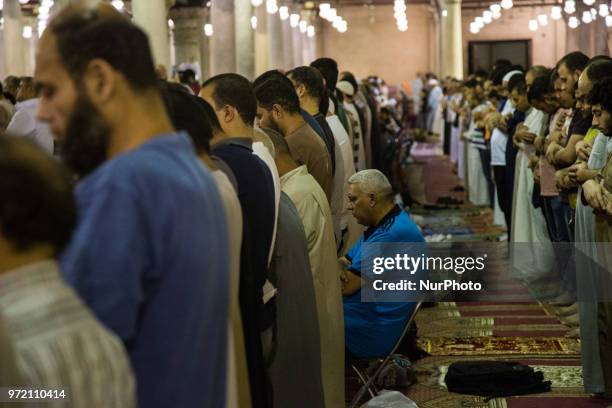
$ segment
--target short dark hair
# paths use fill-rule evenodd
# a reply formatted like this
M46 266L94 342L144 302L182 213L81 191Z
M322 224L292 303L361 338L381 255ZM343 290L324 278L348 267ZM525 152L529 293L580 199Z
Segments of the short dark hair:
M324 80L322 74L315 68L308 66L301 66L289 71L287 75L298 85L303 85L306 89L307 93L313 98L318 101L322 99L325 93Z
M482 85L480 81L474 78L470 79L464 83L464 87L470 89L475 88L480 85Z
M324 58L319 58L314 61L309 65L319 70L325 79L325 86L329 91L334 92L338 81L338 76L339 72L337 62L331 58L323 57Z
M543 100L545 96L549 93L550 89L549 90L550 76L550 71L546 74L537 76L531 86L528 92L528 100L531 104L535 100Z
M601 58L591 62L585 69L587 76L591 82L595 83L602 80L606 78L612 77L612 59L609 58L605 59Z
M212 129L204 109L198 101L200 98L188 93L181 84L166 83L162 89L162 94L171 120L176 130L182 130L187 132L191 138L197 154L210 152L210 140L212 137Z
M502 84L503 79L506 74L510 72L511 68L510 66L502 66L498 68L497 68L492 72L491 77L490 77L494 85L498 86Z
M482 69L477 69L474 73L475 77L482 78L487 78L489 74L486 70Z
M513 75L508 82L508 91L511 92L515 89L516 89L518 93L522 93L521 94L526 92L526 87L525 76L522 74L516 74L518 75Z
M583 70L588 65L589 61L589 57L583 53L579 51L575 51L570 53L566 55L559 61L558 66L565 65L570 71Z
M609 112L612 112L612 78L609 77L599 82L596 87L595 85L588 96L588 100L591 105L601 105L603 109Z
M530 73L534 73L535 77L539 77L543 75L548 75L550 71L549 69L542 65L535 65L537 66L533 66L526 72Z
M278 79L269 79L255 88L255 94L259 105L268 111L272 110L273 104L279 104L287 113L299 113L300 111L299 99L293 87Z
M275 69L264 72L260 75L254 80L253 85L253 89L270 79L277 79L283 81L287 83L293 87L293 84L285 74L279 70Z
M147 35L138 27L118 12L101 11L97 8L85 8L78 6L68 6L53 19L49 26L50 32L55 36L58 51L65 67L72 77L79 81L88 63L94 59L102 59L112 66L116 70L122 73L133 88L141 90L157 87L158 83L151 51Z
M233 106L238 111L241 118L246 125L252 126L257 113L257 104L252 85L247 78L235 73L226 73L211 77L203 83L202 87L205 88L209 86L213 87L212 97L215 103L215 109L227 105Z
M277 155L283 155L281 154L287 155L292 157L290 149L288 144L284 137L278 132L272 129L266 128L261 129L267 134L274 146L275 151Z
M70 176L64 167L29 140L0 135L0 198L0 232L13 246L16 251L21 252L29 250L36 245L51 244L57 256L69 242L77 222L77 208L72 188Z

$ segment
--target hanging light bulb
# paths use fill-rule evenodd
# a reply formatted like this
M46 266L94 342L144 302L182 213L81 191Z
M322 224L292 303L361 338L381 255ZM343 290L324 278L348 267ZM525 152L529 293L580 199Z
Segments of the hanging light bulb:
M607 27L612 27L612 16L610 15L609 15L605 17L605 23Z
M564 7L564 11L568 14L572 14L576 12L575 0L567 0L565 3Z
M307 31L307 27L308 25L306 21L303 20L299 22L299 29L301 33L305 33Z
M300 19L300 15L298 14L291 14L289 19L290 21L290 25L293 29L294 28L298 27Z
M120 11L124 9L124 2L121 0L113 0L111 3L114 8Z
M583 0L583 3L588 6L590 6L594 4L596 0Z
M536 19L530 19L528 25L529 30L534 31L536 31L538 28L538 23Z
M598 13L596 9L594 8L592 8L588 11L590 11L592 18L593 21L596 20Z
M548 16L545 14L541 14L537 16L537 20L540 26L546 26L548 23Z
M172 19L168 19L168 26L170 30L171 28L171 30L175 28L175 24L173 20Z
M493 12L493 19L498 20L496 19L500 19L502 15L501 16L501 12Z
M394 11L397 12L405 12L406 10L406 5L403 1L401 2L396 2L394 5Z
M310 24L307 28L307 36L310 37L314 37L315 35L315 27L311 25Z
M335 8L331 8L328 13L328 21L333 21L337 16L337 10Z
M558 20L562 18L562 11L561 7L557 6L553 6L551 10L551 18L554 20Z
M584 11L582 17L582 21L586 24L588 24L592 22L592 16L590 12L588 11Z
M22 34L23 38L28 39L32 38L33 32L33 30L31 26L27 25L25 26L24 26L22 30Z
M489 7L490 11L495 14L501 12L501 6L498 4L494 4Z
M472 23L477 27L478 27L478 30L482 29L484 26L484 24L482 20L477 20Z
M513 7L513 1L511 0L502 0L500 4L502 8L507 10Z
M209 23L205 23L207 24L204 24L204 33L207 37L211 37L214 33L213 25Z
M258 20L256 16L252 16L250 20L251 25L252 29L256 29L257 28Z
M470 32L474 34L478 34L478 33L480 29L476 24L477 23L473 22L470 25Z
M277 0L266 0L266 10L268 14L274 14L278 11L278 7L276 1Z
M341 33L345 33L347 31L348 27L347 22L345 21L343 21L343 24L336 30Z
M280 6L278 10L280 19L284 21L288 19L289 17L289 10L287 6Z
M493 14L491 11L487 10L485 10L482 17L485 24L489 24L492 22L493 18Z
M448 12L445 8L443 11L442 9L442 15L443 17L447 17L448 16Z
M253 7L258 7L262 5L263 4L263 0L251 0L251 3Z
M579 24L578 18L574 16L573 16L571 17L570 17L568 22L568 26L573 29L577 28Z
M605 4L600 4L599 7L599 14L601 17L605 17L609 15L609 7Z

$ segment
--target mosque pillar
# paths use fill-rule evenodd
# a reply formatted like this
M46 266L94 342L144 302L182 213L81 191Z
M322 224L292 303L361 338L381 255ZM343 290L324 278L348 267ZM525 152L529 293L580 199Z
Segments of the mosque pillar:
M267 18L268 36L268 44L269 54L268 69L282 69L284 64L283 51L283 35L281 23L278 13L273 14L268 14Z
M290 25L289 19L285 19L287 20L281 21L283 41L283 58L284 64L283 68L288 69L292 69L298 65L294 62L294 52L293 50L294 46L293 42L292 29Z
M132 10L134 22L140 26L145 31L149 38L154 60L156 64L162 64L168 69L171 65L170 46L168 26L168 10L174 4L174 0L132 0Z
M26 59L27 45L22 35L23 25L23 17L18 0L5 0L3 11L4 24L3 28L4 56L5 70L7 75L14 75L21 76L26 75Z
M298 27L292 28L293 55L293 61L295 66L301 66L306 65L303 55L303 49L304 45L303 41L306 37L301 33Z
M236 72L236 51L234 9L234 0L212 0L210 22L213 27L214 33L210 39L211 70L211 74L215 75L232 72Z
M174 61L177 68L183 69L189 67L195 71L199 81L201 82L208 77L208 38L204 34L203 28L207 18L207 9L200 7L189 7L183 8L171 9L170 16L174 24L171 37L174 43Z
M255 8L255 15L257 18L257 26L255 32L255 76L258 76L268 70L269 63L268 30L267 20L268 16L264 5Z
M442 21L442 27L441 32L442 36L441 47L442 51L441 72L442 76L451 76L457 78L463 78L463 53L462 30L461 0L445 0L445 7L447 15L441 17Z
M250 0L234 0L235 35L236 45L236 72L250 80L254 80L255 68L255 54L254 31L251 26L251 19L253 12Z

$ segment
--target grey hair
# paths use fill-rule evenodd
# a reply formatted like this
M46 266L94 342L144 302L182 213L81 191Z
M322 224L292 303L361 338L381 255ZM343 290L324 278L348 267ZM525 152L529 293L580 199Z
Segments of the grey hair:
M374 169L368 169L357 172L348 179L348 184L358 184L360 189L365 193L385 197L391 197L393 194L392 186L387 178L381 171Z

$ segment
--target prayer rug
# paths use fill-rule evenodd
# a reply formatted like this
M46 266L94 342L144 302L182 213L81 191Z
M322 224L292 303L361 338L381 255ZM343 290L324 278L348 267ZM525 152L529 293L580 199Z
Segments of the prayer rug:
M580 355L580 345L578 340L561 337L542 337L538 338L508 337L473 337L469 338L455 337L439 337L435 338L421 338L418 343L422 348L432 354L441 355L527 355L531 354L544 355Z

